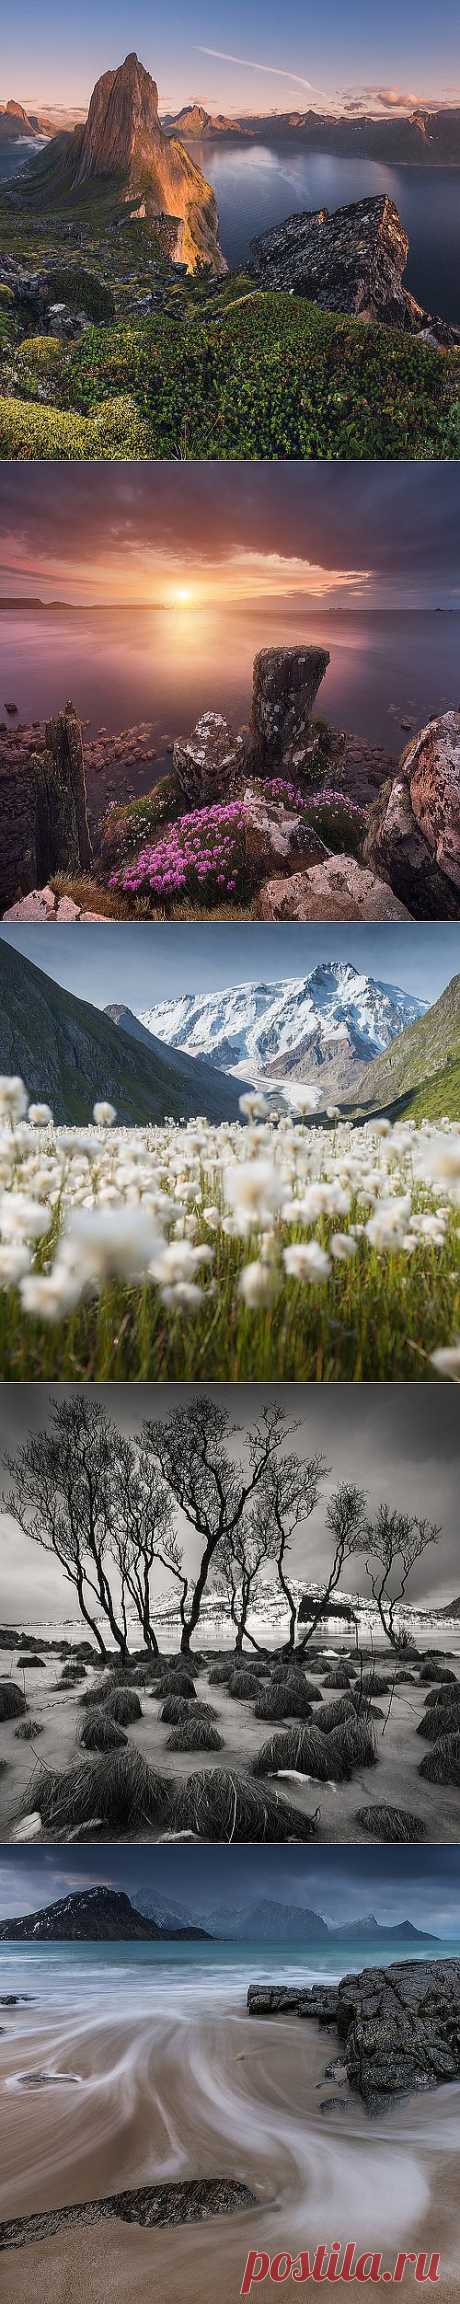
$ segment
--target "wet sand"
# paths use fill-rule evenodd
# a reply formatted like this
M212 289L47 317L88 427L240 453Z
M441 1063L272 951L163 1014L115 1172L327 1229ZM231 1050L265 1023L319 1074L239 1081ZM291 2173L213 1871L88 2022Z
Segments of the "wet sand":
M172 1982L167 2006L117 2018L36 2008L1 2012L6 2031L0 2042L0 2218L91 2199L136 2183L227 2174L250 2185L258 2205L230 2218L168 2231L147 2231L118 2222L66 2232L4 2254L1 2274L10 2303L62 2304L132 2304L184 2304L236 2303L249 2248L297 2251L327 2241L355 2239L358 2248L382 2249L385 2268L392 2269L398 2248L440 2249L443 2275L436 2292L441 2304L458 2304L460 2261L457 2197L460 2138L460 2088L456 2086L414 2098L373 2122L346 2090L344 2109L322 2117L320 2103L335 2087L322 2076L337 2048L336 2037L291 2018L251 2021L236 2002L226 2009L180 2008ZM74 2077L39 2089L21 2083L21 2075L44 2068ZM301 2291L312 2304L319 2287L308 2280ZM420 2294L408 2270L402 2293Z
M302 1787L285 1784L286 1797L304 1813L311 1815L319 1808L317 1835L320 1842L337 1843L368 1842L369 1837L355 1819L361 1806L384 1802L411 1810L425 1823L427 1840L439 1843L457 1841L460 1835L460 1788L433 1784L418 1775L419 1764L431 1747L416 1731L424 1712L426 1685L403 1684L394 1688L389 1711L389 1696L379 1698L382 1717L374 1722L378 1763L354 1774L351 1781L336 1788L311 1783ZM11 1840L17 1819L34 1807L34 1772L37 1767L72 1768L85 1757L77 1741L85 1714L78 1702L79 1691L59 1690L60 1664L48 1658L45 1670L26 1671L26 1695L30 1716L40 1722L42 1731L35 1745L15 1739L15 1721L0 1726L0 1754L8 1764L0 1776L0 1838ZM196 1682L197 1696L215 1707L215 1725L224 1740L222 1753L199 1752L195 1754L168 1751L169 1727L160 1720L162 1699L139 1688L143 1716L126 1731L129 1740L150 1764L157 1765L176 1782L199 1770L220 1766L250 1770L261 1746L290 1723L258 1721L254 1716L254 1703L232 1699L226 1686L210 1687L207 1672L200 1672ZM332 1703L339 1700L340 1691L328 1690L322 1679L315 1677L315 1688ZM100 1674L92 1668L80 1688L100 1685ZM392 1678L392 1662L378 1656L375 1663ZM146 1829L142 1838L157 1838ZM273 1779L263 1779L282 1792ZM308 1653L303 1666L308 1678ZM325 1661L324 1677L331 1666Z

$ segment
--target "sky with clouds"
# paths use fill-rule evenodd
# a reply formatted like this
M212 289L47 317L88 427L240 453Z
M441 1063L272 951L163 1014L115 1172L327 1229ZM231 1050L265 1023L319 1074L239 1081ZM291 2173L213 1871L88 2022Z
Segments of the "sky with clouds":
M105 923L103 938L99 926L83 925L77 935L71 926L61 925L57 937L54 926L22 927L0 925L0 936L67 990L99 1007L122 1001L139 1013L163 999L194 991L221 991L234 984L304 977L325 960L343 961L387 984L396 984L431 1004L460 969L460 926L456 923L413 923L396 927L389 924L332 926L295 924L219 923L218 934L212 923L167 924L153 923Z
M285 1447L293 1447L302 1458L322 1453L327 1471L318 1507L292 1548L293 1573L308 1580L320 1580L330 1551L325 1519L328 1499L340 1482L358 1480L365 1490L371 1517L382 1500L400 1510L418 1514L441 1528L440 1544L425 1554L411 1580L409 1595L423 1606L445 1604L456 1596L460 1583L458 1556L458 1403L454 1386L370 1384L360 1388L346 1385L241 1387L217 1386L212 1389L240 1433L229 1445L239 1459L245 1460L248 1428L256 1422L265 1399L280 1402L286 1422ZM0 1511L0 1559L1 1621L19 1628L80 1620L72 1592L53 1559L31 1544L6 1513ZM153 1402L149 1385L111 1385L92 1388L119 1430L137 1433L146 1417L168 1415L180 1401L194 1402L197 1387L162 1385ZM0 1392L0 1490L5 1484L4 1454L18 1449L29 1433L49 1424L54 1394L46 1385L12 1385ZM196 1573L200 1546L179 1516L178 1525L188 1573ZM354 1588L368 1591L363 1564L357 1561L351 1574ZM152 1591L165 1592L168 1581L159 1568L152 1577ZM290 1439L289 1425L298 1427Z
M373 1913L381 1925L393 1925L406 1918L425 1931L449 1939L457 1938L460 1926L460 1850L455 1847L320 1847L311 1850L287 1845L280 1856L279 1846L202 1847L185 1849L144 1846L68 1849L0 1850L0 1918L40 1908L64 1895L98 1885L109 1885L155 1907L182 1912L187 1921L205 1926L207 1921L222 1935L228 1934L232 1910L241 1918L262 1898L319 1912L336 1928Z
M386 0L385 9L370 9L368 0L324 0L320 11L308 0L272 0L222 0L217 13L210 0L175 0L168 11L152 0L136 0L129 9L123 0L81 0L78 9L63 12L58 0L21 0L21 11L10 11L2 33L1 94L32 102L64 101L86 105L96 77L134 48L158 81L161 109L167 110L197 97L210 109L253 110L296 107L337 110L360 103L380 112L451 99L460 82L457 0L439 0L435 11L430 0Z
M0 596L58 598L78 604L129 601L155 605L173 602L180 584L191 585L197 603L314 598L333 606L460 606L458 540L460 513L460 466L362 463L299 466L174 464L100 466L4 465L0 468Z

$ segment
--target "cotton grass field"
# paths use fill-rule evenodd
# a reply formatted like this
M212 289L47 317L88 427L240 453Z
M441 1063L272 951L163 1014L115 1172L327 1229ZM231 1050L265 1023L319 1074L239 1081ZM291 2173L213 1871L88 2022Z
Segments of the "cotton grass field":
M93 1128L55 1128L47 1106L29 1105L21 1080L0 1081L0 1374L3 1379L304 1380L420 1379L460 1374L459 1206L460 1202L460 1132L454 1124L372 1121L357 1126L331 1117L325 1126L310 1122L314 1091L298 1088L297 1105L273 1113L259 1093L242 1097L242 1124L214 1126L204 1120L120 1129L111 1106L95 1104Z

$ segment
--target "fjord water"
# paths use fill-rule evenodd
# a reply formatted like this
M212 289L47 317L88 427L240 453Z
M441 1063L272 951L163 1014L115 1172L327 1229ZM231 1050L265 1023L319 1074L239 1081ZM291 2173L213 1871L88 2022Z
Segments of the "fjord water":
M348 159L325 152L308 152L300 145L219 143L189 143L189 149L215 190L219 210L221 246L231 268L244 266L251 239L283 221L290 214L304 210L335 209L368 196L386 193L396 204L409 237L409 252L405 282L420 303L431 312L460 323L460 170L453 167L395 166L364 158Z
M289 2015L270 2022L247 2018L246 1995L249 1979L309 1983L373 1961L368 1942L333 1946L134 1944L13 1945L1 1948L0 1989L32 1993L32 2005L6 2011L0 2049L0 2218L105 2195L126 2186L226 2174L251 2186L256 2204L228 2221L219 2238L219 2297L235 2304L248 2247L304 2248L341 2234L361 2247L442 2246L450 2282L460 2265L454 2179L460 2138L460 2087L449 2086L395 2107L371 2123L358 2099L350 2097L345 2118L334 2105L326 2120L320 2114L325 2067L338 2051L335 2037ZM146 2274L174 2304L187 2293L193 2304L215 2304L216 2230L212 2224L138 2235L121 2225L103 2227L99 2265L97 2230L51 2240L37 2264L37 2304L50 2295L85 2293L85 2250L91 2249L91 2296L96 2304L111 2290L119 2304L150 2295ZM11 2257L12 2300L23 2298L27 2258ZM396 1952L384 1939L374 1957L387 1964Z
M0 612L0 723L8 700L15 701L20 721L38 721L56 711L69 696L93 733L102 725L115 732L144 719L153 723L157 747L190 730L203 710L220 710L236 726L249 717L254 654L262 647L315 644L329 648L331 661L318 698L318 710L336 726L345 728L399 756L408 733L401 735L401 720L418 729L435 713L459 704L460 617L457 612L352 609L334 611L279 596L253 606L200 605L197 574L197 602L184 607L153 607L11 609Z

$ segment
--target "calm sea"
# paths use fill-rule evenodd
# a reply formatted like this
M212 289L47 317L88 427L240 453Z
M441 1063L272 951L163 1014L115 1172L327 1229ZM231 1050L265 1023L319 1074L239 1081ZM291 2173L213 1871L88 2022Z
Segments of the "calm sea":
M261 646L318 643L329 648L331 661L318 698L318 709L332 721L398 755L407 739L400 722L407 718L418 728L434 713L460 702L460 614L428 611L330 611L279 601L254 608L144 609L0 612L0 720L4 717L6 702L15 701L21 721L40 720L71 698L93 733L102 725L115 732L144 719L153 723L157 743L188 731L204 709L222 710L236 726L249 716L254 655Z
M231 268L244 264L251 239L296 212L327 207L330 211L371 194L387 193L397 206L410 241L405 283L426 308L457 323L460 319L460 170L453 168L398 167L363 158L345 159L326 152L307 153L300 145L195 143L188 147L215 190L219 211L221 244Z

